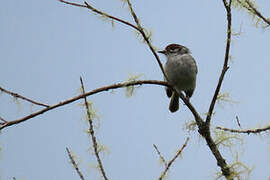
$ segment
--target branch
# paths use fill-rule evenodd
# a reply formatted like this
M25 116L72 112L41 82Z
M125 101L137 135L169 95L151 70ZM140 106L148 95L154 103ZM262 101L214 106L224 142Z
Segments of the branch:
M165 170L164 170L159 178L159 180L162 180L165 176L170 167L177 158L178 157L180 156L184 148L186 147L189 140L189 137L188 137L185 142L181 148L182 149L179 149L175 156L170 160L165 168Z
M41 103L35 101L25 97L13 92L7 90L1 87L0 86L0 91L4 92L14 97L15 98L19 98L23 100L27 101L33 104L45 107L49 107L49 105Z
M263 132L270 130L270 126L266 126L268 127L262 128L251 129L243 130L232 129L221 127L216 127L216 129L217 129L230 132L235 133L245 133L249 135L250 133L255 134Z
M104 12L94 8L94 7L90 5L85 1L84 4L86 5L75 3L70 2L63 0L59 0L60 2L70 5L78 7L86 8L98 14L109 18L118 22L122 23L131 27L138 31L140 30L136 27L136 26L132 24L127 21L121 19L108 14Z
M157 153L159 156L162 162L162 164L163 162L166 167L167 165L167 163L165 159L162 155L161 152L160 152L155 144L153 144L154 147L157 152Z
M106 175L105 170L104 170L102 162L99 155L97 140L96 139L94 130L93 121L91 117L89 106L87 101L87 97L85 95L84 100L87 113L88 120L89 124L89 130L92 140L95 156L96 156L99 167L102 175L105 180L109 180L108 179ZM80 76L80 80L83 94L85 94L85 91L83 81L81 77Z
M228 5L227 0L223 0L224 5L227 11L228 26L227 29L227 44L225 54L225 58L222 72L220 76L218 84L214 95L209 108L208 115L205 123L202 119L196 110L188 100L184 96L182 92L177 92L181 98L193 114L197 124L199 128L199 132L205 139L211 151L215 157L217 161L218 166L220 166L223 175L228 179L232 174L229 167L227 165L225 159L221 155L216 145L211 136L210 131L210 122L213 111L222 82L225 74L228 69L228 62L230 46L231 36L231 0L230 0ZM61 0L59 1L64 3L72 5L81 7L85 7L91 10L96 13L107 17L117 21L125 24L131 27L136 29L143 37L148 46L155 57L163 74L166 80L168 79L166 75L161 62L150 41L150 39L146 34L143 28L140 23L138 18L133 9L132 5L129 0L127 0L130 11L133 18L137 25L135 27L126 22L122 20L109 15L90 6L87 2L83 5L72 3L68 3L65 1ZM165 87L166 86L173 88L166 83ZM85 98L87 96L84 94Z
M229 67L228 66L229 53L230 49L231 37L231 4L232 0L229 0L229 4L226 0L222 0L225 8L227 12L227 19L228 23L227 28L227 43L225 53L225 57L222 71L214 94L210 105L206 119L207 120L200 125L198 123L199 132L205 139L207 143L208 146L215 157L217 161L217 165L221 168L222 173L226 178L231 180L233 174L227 164L225 159L222 156L219 150L212 137L211 136L210 127L210 123L213 112L214 107L224 78L225 74Z
M129 26L135 29L135 30L140 31L136 26L132 24L127 21L121 19L108 14L102 11L96 9L90 5L85 1L84 0L84 4L87 6L85 7L92 11L103 16L107 17L111 19L119 22ZM63 0L59 0L61 1Z
M137 16L133 9L132 5L130 2L130 0L127 0L129 8L134 20L136 23L139 30L139 31L143 37L145 41L150 49L152 53L155 57L164 76L167 81L168 81L168 78L165 72L161 62L149 39L145 33L142 26L141 25ZM203 124L203 120L202 119L196 110L189 101L183 94L182 92L178 91L173 87L171 88L173 89L177 92L179 96L182 100L187 106L190 110L194 116L196 121L198 125L202 125Z
M9 121L7 121L1 117L0 116L0 121L3 121L1 122L0 123L0 125L3 125L8 122Z
M33 118L39 115L56 108L61 107L65 105L69 104L85 97L95 94L113 89L121 88L130 86L147 84L158 85L164 86L171 87L167 82L154 80L141 80L139 81L135 81L120 83L102 87L98 88L84 94L79 95L74 97L58 103L54 105L48 107L36 112L24 117L16 120L6 122L1 125L0 126L0 130L13 125L18 124ZM189 103L188 105L192 107L194 107Z
M246 3L248 4L249 8L247 8L250 12L250 8L254 14L255 12L255 16L256 15L260 18L266 23L267 23L269 27L270 25L270 20L269 20L262 15L254 6L249 0L245 0Z
M70 150L67 148L66 149L66 150L68 154L70 160L74 168L79 176L81 180L85 180L84 176L83 176L78 167L78 166L73 157L71 154Z
M157 54L154 48L149 39L145 33L143 28L140 23L138 18L132 7L132 5L129 0L127 0L129 8L135 22L136 22L137 26L134 25L130 23L119 18L117 18L102 11L96 9L92 6L86 2L84 2L85 5L74 3L69 2L64 0L58 0L61 2L73 6L86 8L96 13L109 18L117 21L124 24L129 26L133 28L139 32L143 37L148 46L152 53L155 57L162 72L166 80L167 79L168 79L158 55ZM203 123L203 121L199 114L196 110L192 105L185 97L182 92L176 92L180 95L179 96L187 106L193 114L198 125L202 125ZM172 87L171 87L171 88L175 89Z
M177 92L188 108L189 108L193 115L199 128L199 132L205 139L208 145L216 159L218 163L218 166L220 166L223 174L226 178L227 177L231 174L230 170L227 166L226 162L222 156L221 155L215 143L211 137L209 126L205 126L206 122L205 124L199 114L193 106L185 97L182 92ZM166 75L161 62L150 41L149 37L145 34L144 30L139 21L139 20L132 7L132 5L129 0L127 0L130 11L133 18L137 25L136 30L142 35L144 39L151 51L153 55L154 55L165 78L166 79L168 79ZM101 11L95 9L86 2L85 3L87 8L98 14L100 14L125 24L133 28L135 27L133 26L132 26L128 23L119 20L119 19L109 15L108 14ZM216 91L217 94L214 96L211 108L210 112L212 113L216 99L225 73L224 71L220 78L222 78L220 81ZM230 41L230 37L227 43L226 55L227 54L225 58L226 59L226 63L227 65L229 49ZM81 7L85 7L85 5L79 5L72 3L67 3L65 4L69 4ZM168 85L167 82L165 86L169 87L169 83ZM60 0L60 2L65 2L67 1ZM230 32L229 31L228 36L230 36ZM225 72L228 69L226 68ZM231 2L230 0L230 4L231 6ZM174 88L170 86L170 87L174 89ZM227 6L226 9L228 10ZM229 9L230 11L230 6ZM211 115L210 118L211 120Z
M228 64L230 48L231 38L231 4L232 0L229 1L229 5L226 0L223 0L224 6L227 12L227 40L225 53L225 57L222 71L220 76L219 79L215 92L213 97L207 114L206 121L207 125L210 125L211 118L213 113L214 106L215 106L218 95L224 78L226 71L229 69Z
M142 27L136 14L133 9L132 4L131 5L130 0L127 0L129 8L134 20L136 23L139 30L139 31L143 37L148 46L152 53L155 57L162 72L166 80L168 81L168 78L165 72L162 64L153 46L150 41L149 36L148 38L144 31L143 27Z

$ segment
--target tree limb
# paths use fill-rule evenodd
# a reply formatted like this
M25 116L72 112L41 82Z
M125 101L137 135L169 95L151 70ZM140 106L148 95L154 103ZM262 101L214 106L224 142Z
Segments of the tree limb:
M74 97L58 103L54 105L52 105L48 107L38 111L19 119L11 121L5 121L4 123L0 124L0 130L13 125L18 124L33 118L39 115L56 108L61 107L65 105L69 104L85 97L95 94L113 89L121 88L130 86L147 84L158 85L164 86L171 87L167 82L154 80L142 80L138 81L135 81L119 83L106 86L98 88L84 94L79 95ZM189 106L193 107L190 103Z
M226 0L223 0L223 3L227 13L227 40L225 54L224 62L222 71L220 75L218 83L214 94L212 100L207 114L206 121L207 125L211 124L210 123L213 112L214 107L216 103L217 98L222 84L226 71L229 69L228 64L230 48L231 40L231 4L232 0L228 1L230 2L228 4Z

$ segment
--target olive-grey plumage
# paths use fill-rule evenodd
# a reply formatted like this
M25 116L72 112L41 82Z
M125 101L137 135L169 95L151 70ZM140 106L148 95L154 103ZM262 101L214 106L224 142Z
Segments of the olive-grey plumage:
M188 99L192 96L196 86L196 81L197 71L198 73L196 62L192 56L191 57L190 52L188 48L184 46L177 44L170 44L162 51L158 52L163 54L167 57L167 61L164 68L166 74L168 78L168 82L178 91L184 91ZM167 96L171 98L171 101L169 106L169 110L172 112L176 112L179 108L179 98L178 94L171 89L170 88L166 88L166 92Z

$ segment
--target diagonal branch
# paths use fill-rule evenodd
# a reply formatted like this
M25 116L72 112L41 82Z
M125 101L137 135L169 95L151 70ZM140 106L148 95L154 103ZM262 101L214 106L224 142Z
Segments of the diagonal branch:
M1 87L0 86L0 91L4 92L14 97L15 98L19 98L23 100L27 101L33 104L45 107L49 107L49 105L42 103L38 103L40 102L35 101L23 96L13 92L7 90Z
M88 120L89 124L89 132L91 136L94 150L95 156L96 156L99 167L100 170L102 175L105 180L109 180L108 179L105 172L102 162L100 158L98 149L98 145L95 135L93 122L90 111L89 106L87 101L87 97L85 95L84 100L87 113ZM85 91L83 81L81 77L80 76L80 80L83 94L85 94Z
M181 148L182 149L179 149L174 157L170 160L166 166L164 171L162 173L158 180L160 180L164 179L165 176L169 169L173 163L177 158L178 157L180 156L185 147L186 147L189 140L189 137L188 137L185 142Z
M152 53L155 57L162 72L166 80L168 80L168 78L165 72L162 64L161 61L154 48L150 41L149 36L148 38L144 31L144 30L140 23L138 18L134 11L131 2L130 4L130 0L127 0L129 8L134 20L136 23L139 30L139 31L143 37L148 46Z
M85 97L96 94L102 92L114 89L126 87L131 86L147 84L157 85L171 87L167 82L154 80L142 80L138 81L135 81L120 83L110 85L98 88L84 94L79 95L56 104L43 109L24 117L16 120L4 122L3 125L0 125L0 130L13 125L18 124L33 118L39 115L56 108L61 107L65 105L69 104ZM194 109L194 107L189 103L190 104L186 104Z
M79 176L81 180L85 180L85 179L80 170L71 153L69 149L67 147L66 150L68 154L70 160L74 168Z
M246 8L250 11L251 11L260 18L266 23L267 23L269 27L270 25L270 20L269 20L262 15L254 6L249 0L245 0L246 3L248 4L249 8Z
M229 69L228 64L230 48L231 40L231 4L232 0L229 1L229 3L225 0L223 0L224 6L226 10L227 14L227 40L225 53L225 57L222 71L214 94L208 111L206 119L206 124L209 125L210 123L216 101L221 88L221 87L226 71Z

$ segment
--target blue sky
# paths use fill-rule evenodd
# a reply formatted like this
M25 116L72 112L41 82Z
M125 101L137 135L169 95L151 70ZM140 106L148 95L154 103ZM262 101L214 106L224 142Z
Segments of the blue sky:
M143 74L142 79L163 80L162 74L155 59L148 48L136 35L133 29L116 22L113 28L110 22L102 19L87 10L66 5L55 0L47 1L35 0L17 1L11 0L3 2L0 8L1 36L0 47L1 51L0 86L35 100L50 104L54 104L79 94L80 82L79 77L82 76L87 91L103 86L124 81L131 75ZM156 144L166 159L171 159L187 137L191 138L180 159L175 162L168 175L168 179L214 179L217 170L216 161L203 140L196 131L188 133L184 124L194 119L186 107L182 105L177 113L171 114L168 109L169 100L166 95L163 87L149 86L140 86L132 97L127 98L123 89L102 93L89 97L99 116L95 121L97 139L107 149L101 154L109 179L158 179L163 167L152 145ZM65 148L69 147L80 163L80 168L87 179L99 179L100 175L95 167L97 163L90 147L90 139L85 132L88 127L82 100L46 113L21 124L4 129L0 135L0 180L11 179L16 176L17 180L48 179L79 179L69 161ZM191 101L202 115L207 111L223 64L226 41L226 16L222 1L151 1L132 1L134 8L144 27L153 32L153 45L160 50L170 43L178 43L189 47L197 62L199 71L196 89ZM234 102L224 102L216 106L211 126L222 126L230 128L238 128L235 118L237 114L243 128L261 127L269 123L268 113L270 105L269 96L269 41L270 37L269 30L254 27L254 23L245 11L233 10L233 32L243 31L241 35L233 37L231 52L232 59L229 64L230 68L225 77L221 92L228 93ZM237 145L231 150L221 147L221 153L230 165L233 161L237 151L239 160L253 169L250 179L269 179L270 148L268 133L260 135L241 136L245 142L233 141ZM41 109L23 101L17 102L10 96L2 93L0 97L0 116L7 120L14 120ZM128 10L119 0L111 1L88 1L91 5L117 17L133 22ZM266 18L270 11L270 3L261 0L256 2ZM161 56L162 62L166 59Z

